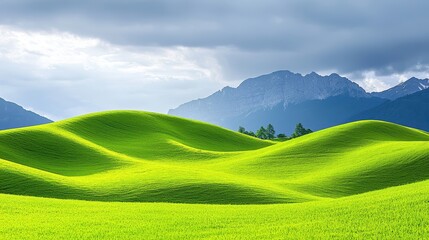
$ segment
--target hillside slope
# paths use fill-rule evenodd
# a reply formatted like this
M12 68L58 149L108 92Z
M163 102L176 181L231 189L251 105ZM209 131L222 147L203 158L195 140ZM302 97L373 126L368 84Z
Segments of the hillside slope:
M50 124L0 132L0 192L5 193L60 198L108 201L123 201L234 204L300 202L347 196L429 179L429 135L421 131L381 121L362 121L343 125L324 130L282 143L263 141L209 124L160 114L132 111L113 111L92 114Z

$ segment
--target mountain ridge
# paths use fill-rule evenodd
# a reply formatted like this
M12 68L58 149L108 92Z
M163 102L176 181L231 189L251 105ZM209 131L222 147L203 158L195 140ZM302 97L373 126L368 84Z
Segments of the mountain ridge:
M327 76L321 76L314 72L304 75L283 70L244 80L237 88L225 87L205 98L202 98L185 103L174 109L169 109L168 114L197 119L223 125L222 120L232 117L248 114L258 110L271 108L280 103L285 106L302 102L309 100L324 99L334 96L346 94L355 97L371 97L367 92L357 84L344 77L334 74Z
M407 126L421 129L429 132L429 109L428 105L429 101L429 88L423 90L398 98L394 100L390 100L376 107L362 112L355 115L348 119L348 121L353 121L369 119L380 120L388 121Z
M401 97L412 94L419 91L429 88L429 79L419 79L415 77L411 77L411 78L397 85L383 91L379 92L375 92L369 93L373 96L387 99L392 100L394 100Z
M398 85L379 93L368 93L356 83L336 73L323 76L313 72L304 75L286 70L281 70L244 80L235 88L227 86L205 98L200 98L180 105L176 108L168 110L168 114L204 121L235 130L242 126L254 131L261 126L265 126L269 123L276 123L276 128L282 132L290 133L297 122L308 123L313 130L317 130L343 123L355 115L375 107L390 99L394 99L413 93L429 86L429 80L412 78ZM320 120L324 124L317 124L316 120ZM332 102L337 97L338 102ZM291 117L294 113L298 115ZM342 100L339 96L344 96ZM314 107L319 104L319 108ZM320 115L314 114L316 111Z
M17 104L13 102L8 101L0 97L0 130L7 129L23 127L38 125L52 122L52 120L33 112L28 110Z

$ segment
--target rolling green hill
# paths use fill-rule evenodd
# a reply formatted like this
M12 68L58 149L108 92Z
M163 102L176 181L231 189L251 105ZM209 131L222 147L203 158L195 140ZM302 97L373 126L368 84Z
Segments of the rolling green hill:
M309 238L303 232L306 227L322 237L336 237L325 233L330 226L324 222L333 219L338 236L349 238L364 233L369 237L380 236L371 224L391 215L398 218L395 225L408 224L404 228L419 234L428 234L419 224L428 224L428 218L418 214L429 209L429 133L382 121L360 121L327 129L285 142L264 141L205 123L159 114L134 111L112 111L87 115L45 125L11 130L0 131L0 220L10 223L0 227L0 235L7 234L14 229L21 229L23 238L44 234L18 226L25 218L36 219L41 208L47 210L39 216L42 221L34 225L41 229L52 225L53 232L67 234L69 230L59 229L66 226L83 230L85 225L76 226L72 219L80 219L88 225L99 219L101 224L90 233L75 237L91 238L97 234L109 238L122 231L112 233L108 226L118 221L130 227L124 233L152 234L159 233L158 238L195 238L215 236L219 229L225 229L224 239L248 233L254 237L276 238L283 236ZM346 232L346 224L357 224L356 232ZM63 219L57 222L51 221L52 213ZM54 200L34 197L60 198L72 200ZM131 223L145 217L144 224ZM400 230L396 229L385 236L392 236ZM379 229L388 231L390 226L384 225ZM368 225L359 225L358 221L366 221ZM177 218L170 219L168 214L175 214ZM272 226L265 225L264 221L273 222ZM188 236L181 233L189 228ZM135 203L110 203L106 202L139 202ZM369 213L378 214L375 219ZM99 202L76 201L90 200ZM408 212L408 216L399 215ZM189 226L182 222L191 222Z
M0 192L5 193L60 198L111 201L241 204L299 202L328 198L335 198L429 179L429 135L424 132L381 121L364 121L347 124L317 132L297 139L281 143L267 142L208 124L159 114L133 111L114 111L88 115L46 125L0 132Z

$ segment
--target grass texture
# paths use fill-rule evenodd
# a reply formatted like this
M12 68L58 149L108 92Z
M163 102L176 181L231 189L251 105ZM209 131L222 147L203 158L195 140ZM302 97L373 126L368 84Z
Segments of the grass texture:
M267 238L386 238L427 236L429 219L429 133L381 121L361 121L337 126L285 142L263 141L209 124L161 114L133 111L111 111L92 114L40 126L0 131L0 221L0 236L10 239L15 238L122 238L160 238L165 239L222 238L226 239Z
M171 239L426 239L429 234L429 181L421 182L337 199L293 204L229 205L196 204L99 202L75 200L61 200L0 194L0 235L2 239Z

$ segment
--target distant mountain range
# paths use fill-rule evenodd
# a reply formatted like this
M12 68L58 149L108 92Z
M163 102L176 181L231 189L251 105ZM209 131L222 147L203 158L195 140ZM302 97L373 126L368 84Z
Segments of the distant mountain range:
M260 109L245 116L241 116L230 118L222 126L235 130L237 125L246 127L246 129L255 130L262 126L266 126L269 122L273 125L278 133L293 133L296 123L303 123L305 127L314 130L322 129L344 123L344 120L363 111L377 106L386 101L384 99L368 97L353 97L344 94L321 99L304 101L296 104L291 104L285 107L281 103L271 108Z
M372 119L375 120L381 120L388 121L411 127L425 130L429 132L429 88L421 91L396 99L392 101L388 101L378 106L368 110L362 112L350 118L349 121Z
M394 100L401 97L429 88L429 79L418 79L414 77L406 81L401 83L398 85L384 91L371 93L372 96L377 97L383 98L391 100Z
M314 72L304 75L287 71L279 71L245 80L236 88L227 87L205 98L191 101L169 111L170 114L209 122L235 130L240 126L253 131L262 125L273 124L278 132L291 133L296 123L301 122L306 127L317 130L343 123L359 118L367 117L359 114L388 103L392 100L420 91L429 87L429 80L412 78L388 90L377 93L368 93L357 84L335 73L328 76L321 76Z
M333 96L344 95L359 98L369 98L370 94L366 93L359 85L347 79L336 74L332 74L329 76L321 76L313 72L304 76L299 74L288 71L278 71L273 73L245 80L236 88L226 87L206 98L192 101L184 104L175 109L170 110L169 114L191 118L209 122L234 129L238 127L245 118L257 112L266 112L272 109L286 109L291 106L310 100L322 100ZM256 125L266 120L261 119Z
M5 129L15 128L29 126L42 124L52 122L51 120L37 114L31 111L29 111L18 105L12 102L7 101L1 98L0 99L0 130Z

